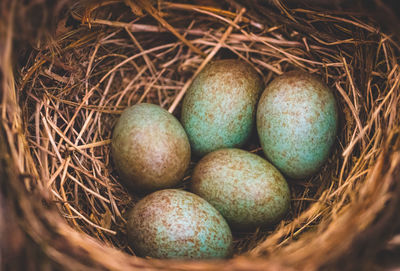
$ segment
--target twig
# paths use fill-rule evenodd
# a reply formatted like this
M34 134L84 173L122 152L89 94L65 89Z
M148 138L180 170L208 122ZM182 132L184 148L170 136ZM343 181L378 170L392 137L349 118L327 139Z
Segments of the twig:
M158 12L148 1L144 0L137 0L142 8L145 10L157 20L161 25L167 29L192 50L198 54L204 57L206 56L206 54L196 47L189 41L178 32L177 32L175 28L170 25L167 21L160 16L159 16Z

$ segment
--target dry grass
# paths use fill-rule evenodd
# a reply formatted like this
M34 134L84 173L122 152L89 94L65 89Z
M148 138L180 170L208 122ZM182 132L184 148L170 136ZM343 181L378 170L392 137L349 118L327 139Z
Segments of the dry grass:
M59 25L56 37L44 46L33 52L22 71L16 89L3 99L2 114L5 129L13 157L19 171L27 173L31 178L25 179L25 186L29 191L38 190L50 204L54 203L73 231L59 220L54 225L60 235L71 238L73 245L90 252L89 259L106 268L115 269L151 267L164 268L163 261L147 261L125 255L82 238L77 232L85 233L112 247L134 254L126 244L124 214L139 198L129 195L119 183L110 158L110 140L113 125L123 109L136 103L145 102L159 104L179 117L180 102L193 79L210 60L222 58L240 58L251 64L265 79L265 83L288 70L298 68L321 76L336 94L341 114L341 123L336 145L330 159L317 175L305 180L290 182L292 193L292 207L290 213L277 228L251 233L236 233L236 251L239 256L226 263L193 263L171 262L170 268L229 269L261 269L267 262L272 268L295 267L313 269L322 267L343 257L350 251L364 245L360 236L375 223L378 216L393 199L395 181L399 171L400 95L399 47L391 38L383 33L367 18L350 14L328 13L302 9L288 10L281 4L282 13L269 11L265 21L241 9L218 6L208 6L160 1L154 7L143 1L125 1L127 6L119 1L105 1L102 6L93 5L89 7L73 6L70 19L76 27ZM246 149L262 155L256 135ZM380 229L373 237L378 240L385 231ZM190 169L182 187L190 180ZM51 254L52 259L58 259L58 254ZM260 7L259 13L268 12ZM105 257L116 254L119 258ZM13 81L7 87L12 90Z

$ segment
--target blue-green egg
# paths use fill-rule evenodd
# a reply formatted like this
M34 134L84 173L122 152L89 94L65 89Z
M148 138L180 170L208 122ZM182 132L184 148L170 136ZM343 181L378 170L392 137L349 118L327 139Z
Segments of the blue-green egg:
M285 179L282 175L274 166L264 159L255 154L243 150L231 148L232 149L221 149L208 154L202 158L196 166L193 173L192 178L191 190L212 204L224 217L232 228L238 230L253 230L258 227L266 227L274 224L284 217L290 206L290 192L289 187Z
M155 258L174 259L202 259L225 258L230 256L232 252L232 235L229 226L219 212L205 200L194 194L186 191L175 189L167 189L155 192L147 196L138 202L128 214L128 220L127 229L128 241L136 254L143 257L147 256Z
M174 186L180 182L183 178L186 170L189 166L191 153L190 146L187 136L181 124L174 116L164 109L157 105L144 103L132 106L123 111L114 129L111 146L114 163L120 175L122 183L132 192L148 192Z
M263 82L255 70L248 63L238 60L229 59L227 60L218 60L208 64L196 78L188 90L183 101L181 121L188 135L192 150L194 154L201 156L217 149L231 147L239 147L243 145L250 136L255 123L255 116L256 104L263 87Z
M326 84L320 79L308 73L300 71L291 71L273 80L266 88L261 96L257 110L257 129L263 151L268 159L285 175L297 179L308 177L317 172L327 159L336 136L338 121L338 115L335 97Z

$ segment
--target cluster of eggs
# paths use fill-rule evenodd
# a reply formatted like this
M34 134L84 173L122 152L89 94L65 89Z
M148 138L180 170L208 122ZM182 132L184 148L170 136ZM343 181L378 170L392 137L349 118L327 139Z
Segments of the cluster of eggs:
M290 188L284 176L295 179L307 177L315 173L327 158L336 134L338 116L335 98L327 86L319 79L305 72L292 71L278 77L269 84L260 97L263 87L262 80L252 66L239 60L219 60L209 64L196 78L184 98L180 122L171 114L157 105L149 104L137 104L125 110L115 126L112 141L112 152L115 165L128 190L150 194L139 201L129 213L127 231L128 239L137 255L161 258L225 258L232 254L232 230L247 231L275 224L284 217L290 206ZM191 152L201 158L195 167L191 179L190 192L172 188L182 180L191 160ZM268 161L255 154L240 149L249 139L256 125L262 149Z

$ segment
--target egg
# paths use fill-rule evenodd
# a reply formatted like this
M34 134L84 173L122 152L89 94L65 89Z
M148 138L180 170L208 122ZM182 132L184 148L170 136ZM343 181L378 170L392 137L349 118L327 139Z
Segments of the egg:
M226 60L218 60L211 63L206 66L195 79L184 97L182 108L181 121L188 135L193 153L198 156L202 156L212 151L222 148L242 146L250 136L255 123L255 116L256 104L263 87L263 82L255 70L248 64L239 60L230 59Z
M272 165L264 159L255 154L239 149L232 148L230 149L221 149L206 155L199 161L194 170L192 177L191 191L205 199L217 209L227 221L231 228L238 230L253 230L258 227L264 227L269 226L279 221L287 212L290 206L290 192L289 187L285 179L279 171Z
M316 173L327 159L335 140L338 122L338 115L335 97L326 84L316 77L308 73L300 71L291 71L277 78L269 84L261 96L257 110L257 129L263 151L268 159L285 175L295 179L308 177Z
M152 193L139 201L129 213L128 217L127 232L129 242L135 253L140 256L147 256L155 258L174 259L202 259L225 258L231 255L232 249L232 235L229 226L221 215L216 209L203 199L192 193L186 191L175 189L167 189Z
M179 183L183 179L185 172L189 165L191 154L190 145L186 134L180 122L171 114L161 107L156 105L143 103L132 106L124 110L115 127L113 133L111 147L113 160L116 168L120 175L121 180L130 191L139 192L148 192L160 189L171 187Z

